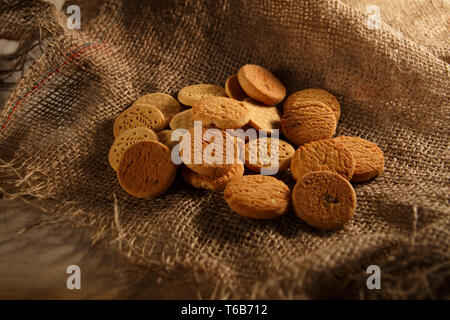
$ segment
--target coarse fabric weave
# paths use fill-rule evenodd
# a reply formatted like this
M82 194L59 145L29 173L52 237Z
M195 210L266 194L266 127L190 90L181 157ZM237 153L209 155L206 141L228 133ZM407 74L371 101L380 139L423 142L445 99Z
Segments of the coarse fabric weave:
M24 75L0 111L0 187L5 196L24 198L42 207L52 216L71 220L79 226L90 226L94 241L104 240L143 267L180 281L194 275L204 298L428 298L450 298L449 195L448 155L449 149L449 66L446 62L449 17L446 2L433 1L422 13L444 17L444 28L432 28L437 45L410 39L407 29L399 30L383 22L380 29L369 28L367 15L339 1L116 1L102 2L97 16L82 25L80 30L68 30L65 16L44 1L7 1L0 4L0 37L23 39L39 36L47 43L43 54ZM354 184L358 202L354 218L344 229L333 232L322 232L309 227L294 215L293 210L275 220L257 221L240 217L229 209L221 193L194 189L179 179L162 197L150 200L134 199L121 189L115 173L108 165L108 151L114 140L112 127L114 119L140 95L158 91L174 95L184 86L199 83L221 84L247 62L262 65L276 74L291 93L304 88L323 88L337 95L343 109L336 134L360 136L378 144L386 156L386 171L370 183ZM382 290L368 290L366 268L376 264L381 268ZM288 174L282 177L292 187L294 182Z

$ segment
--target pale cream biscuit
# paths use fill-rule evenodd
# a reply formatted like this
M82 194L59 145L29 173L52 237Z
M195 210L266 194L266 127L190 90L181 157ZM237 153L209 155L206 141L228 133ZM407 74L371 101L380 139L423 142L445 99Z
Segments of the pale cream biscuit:
M154 140L158 140L157 134L153 130L145 128L139 127L124 131L116 138L113 144L110 149L108 157L109 163L112 168L116 171L118 167L121 156L126 149L130 146L140 141Z
M282 130L286 138L291 142L297 145L302 145L306 143L318 140L327 139L331 138L335 134L336 128L336 119L332 110L324 104L318 101L308 101L308 106L297 108L288 109L283 116L282 121Z
M198 84L194 85L188 86L181 89L178 94L178 100L183 104L187 106L193 106L197 102L205 98L218 96L222 97L226 97L225 89L221 86L210 84Z
M350 180L355 170L355 160L350 150L340 143L332 139L327 139L311 142L299 147L296 151L291 161L291 173L295 180L298 180L305 175L311 172L318 171L329 171L337 173L346 179Z
M127 130L135 128L140 127L151 129L156 132L164 129L165 125L165 119L163 113L159 109L154 106L150 105L136 105L138 106L133 106L127 109L119 115L116 119L114 123L113 131L116 138L123 132Z
M337 121L339 120L340 116L340 105L336 97L332 94L327 91L320 89L311 88L309 89L305 89L294 93L288 97L284 103L284 107L283 111L286 112L289 108L303 107L303 105L300 103L306 100L317 100L323 103L329 107L334 113Z
M275 138L266 137L268 138L260 138L252 140L245 145L245 164L248 169L260 173L262 168L267 168L278 164L278 172L282 172L288 169L290 165L291 159L295 153L295 149L290 144L283 140L277 139L278 147L278 155L275 148L275 151L273 142Z
M224 190L227 184L232 180L243 176L244 172L244 164L236 164L227 172L223 175L218 177L210 177L198 174L198 173L184 166L181 170L181 175L184 180L189 184L197 188L201 188L216 191L220 191Z
M238 77L236 74L231 76L226 80L225 87L225 91L228 97L241 101L249 97L241 87L239 83Z
M146 198L159 196L167 190L172 184L175 178L177 168L171 159L171 152L167 147L158 141L151 140L137 142L126 149L120 160L117 172L117 176L120 184L127 193L138 198Z
M357 182L363 182L371 180L383 172L385 164L385 160L382 151L376 144L364 139L358 137L344 136L333 138L337 142L341 143L349 149L355 158L355 170L351 180Z
M238 73L239 82L242 88L250 97L267 105L276 105L282 101L286 94L286 89L279 79L275 77L272 73L263 67L251 64L242 66Z
M296 215L309 225L316 228L324 230L332 230L342 228L346 223L352 219L356 206L356 195L354 190L350 183L341 176L333 172L325 171L318 171L307 174L301 178L296 184L292 193L292 200Z
M173 116L172 120L170 122L170 127L172 130L181 129L186 129L188 130L194 126L194 121L192 117L192 109L187 109Z
M243 101L248 107L250 116L249 125L254 128L260 130L264 130L271 134L272 130L281 128L281 113L277 107L273 106L268 106L261 103L251 98L248 98Z
M240 128L249 122L249 111L246 104L243 103L234 99L223 97L210 97L196 102L192 108L192 116L194 121L201 121L203 126L208 127L210 126L222 129L233 129Z
M243 216L256 219L269 219L278 217L286 213L289 207L291 194L288 186L283 182L271 176L255 175L247 175L239 179L235 179L229 182L226 187L224 193L224 197L227 203L233 211Z
M132 106L141 105L151 105L157 107L163 114L165 118L165 126L168 126L170 121L174 115L182 111L181 105L179 103L175 98L170 95L163 93L150 93L152 94L147 94L140 97L134 102Z

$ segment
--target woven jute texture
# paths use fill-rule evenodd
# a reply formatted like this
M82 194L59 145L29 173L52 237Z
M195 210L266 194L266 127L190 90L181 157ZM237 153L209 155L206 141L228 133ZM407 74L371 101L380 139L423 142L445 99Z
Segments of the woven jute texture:
M450 298L449 197L448 155L449 147L449 66L438 53L445 52L445 40L436 47L410 38L405 30L394 32L393 27L383 22L380 29L368 28L366 15L338 1L185 1L108 1L102 4L97 17L83 24L80 30L68 30L64 16L43 1L7 1L0 5L0 36L23 39L38 35L46 41L45 50L16 86L0 113L0 187L5 196L21 197L40 206L52 216L71 220L79 226L90 226L94 241L104 240L138 264L153 271L180 280L193 274L211 298ZM324 88L336 94L343 107L337 135L355 135L376 142L385 153L387 170L372 182L354 185L358 199L354 220L341 231L321 232L308 227L290 211L285 217L269 221L256 221L239 217L228 208L221 193L193 189L179 179L164 196L150 200L134 199L121 189L106 157L113 140L112 125L115 117L142 94L159 91L175 95L181 87L196 83L222 84L245 63L259 64L274 72L287 87L289 93L308 87ZM371 264L381 267L381 290L367 290L367 269ZM284 178L292 187L293 180L287 174ZM437 12L430 9L422 14Z

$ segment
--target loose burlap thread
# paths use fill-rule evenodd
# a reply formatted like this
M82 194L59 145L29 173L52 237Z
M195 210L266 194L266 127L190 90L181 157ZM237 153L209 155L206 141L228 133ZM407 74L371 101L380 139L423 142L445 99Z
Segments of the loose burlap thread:
M448 298L450 281L448 144L449 138L449 65L435 54L440 52L390 31L387 25L375 31L367 27L367 16L337 1L312 1L276 1L185 1L108 1L102 4L98 16L78 30L68 30L63 17L43 1L19 1L2 4L0 35L25 38L40 31L47 40L46 49L18 83L1 112L0 147L0 187L5 196L20 197L40 206L52 216L71 220L79 226L90 226L94 241L104 240L138 264L158 273L181 279L192 273L212 298ZM309 87L323 88L336 94L343 107L337 135L356 135L377 143L386 156L386 171L372 182L354 185L358 200L354 218L342 231L322 232L308 227L290 211L285 217L270 221L258 221L242 218L228 208L221 193L193 189L179 179L165 195L151 200L135 199L121 190L114 171L108 166L107 154L113 141L112 124L117 115L142 94L158 91L175 95L181 87L196 83L223 84L226 78L247 62L262 65L277 74L290 92ZM382 273L382 290L367 290L368 265L379 265ZM284 179L292 186L292 178L285 174Z

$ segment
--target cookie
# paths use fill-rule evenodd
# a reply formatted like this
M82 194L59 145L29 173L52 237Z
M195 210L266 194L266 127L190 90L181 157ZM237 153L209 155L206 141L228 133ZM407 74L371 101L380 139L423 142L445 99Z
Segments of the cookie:
M351 180L355 182L363 182L371 180L383 172L385 164L383 153L376 144L362 138L349 136L341 136L333 139L347 147L351 152L355 159L355 170Z
M169 125L172 130L181 129L186 129L188 130L194 126L194 121L192 117L192 109L188 109L188 110L183 111L173 116L172 120L171 120Z
M165 118L165 126L168 126L170 121L174 115L182 111L181 105L179 103L175 98L170 95L163 93L153 93L145 95L140 97L134 102L132 106L141 105L151 105L158 108L163 114Z
M192 108L192 116L194 121L202 121L202 126L208 127L210 126L222 129L233 129L240 128L249 122L249 111L246 104L243 103L234 99L223 97L210 97L197 102L196 102Z
M197 188L201 188L216 191L220 191L224 190L226 186L231 180L242 177L244 173L244 164L235 164L233 168L223 175L215 178L205 176L201 175L194 171L193 171L186 167L181 168L181 175L184 180L189 184Z
M299 180L305 175L311 172L318 171L329 171L334 172L340 175L349 181L355 170L355 160L351 151L342 144L332 139L328 139L311 142L299 147L296 151L291 161L291 173L295 180Z
M123 132L127 130L135 128L140 127L151 129L156 132L164 129L166 122L164 116L160 110L154 106L150 105L137 105L131 107L127 109L119 115L116 119L114 123L113 131L116 138Z
M164 130L157 133L158 140L165 145L170 149L172 149L175 145L179 143L179 141L172 141L171 138L173 130Z
M348 221L352 219L356 206L356 195L354 190L350 183L341 176L333 172L325 171L319 171L310 173L302 177L296 184L292 193L292 202L297 216L309 225L316 228L324 230L332 230L342 228Z
M248 169L260 173L262 168L267 168L273 165L278 166L278 172L282 172L289 168L291 160L296 150L287 142L279 139L276 139L278 143L278 154L277 154L273 144L274 138L266 137L268 138L261 138L252 140L245 145L245 164Z
M113 144L110 149L108 157L109 163L112 168L116 171L118 167L121 156L126 149L133 144L141 141L154 140L158 141L158 136L153 130L145 128L139 127L131 129L125 131L116 138Z
M257 219L268 219L275 218L284 214L288 211L291 195L288 186L283 182L271 176L255 175L248 175L238 179L234 179L228 183L224 191L224 197L227 203L232 210L242 216Z
M308 101L308 106L297 108L288 109L284 114L282 120L281 125L283 133L289 141L297 145L302 145L306 143L318 140L331 138L335 134L336 128L336 119L332 110L324 104L318 101Z
M240 68L238 75L238 79L241 86L248 96L267 105L275 105L281 102L284 98L286 94L286 89L279 79L275 77L272 73L263 67L251 64L247 64Z
M225 91L227 96L234 99L241 101L249 97L241 87L239 83L238 76L236 75L232 75L226 80L225 87Z
M302 102L306 100L317 100L323 103L329 107L334 113L337 121L339 120L340 116L340 105L338 101L335 96L327 91L320 89L311 88L309 89L305 89L294 93L288 97L284 103L284 107L283 111L285 112L291 108L295 108Z
M194 130L197 128L192 128L182 138L180 154L183 162L188 168L204 176L216 178L222 176L232 169L235 164L239 163L239 150L235 138L231 136L223 130L200 128L201 137L196 137Z
M210 84L196 84L198 85L193 85L185 87L180 90L178 94L178 100L183 104L187 106L193 106L197 102L205 98L218 96L221 97L226 97L225 89L221 86Z
M176 175L176 167L171 160L171 152L166 146L159 142L155 141L140 141L127 148L123 154L120 160L117 172L117 176L120 184L127 193L138 198L146 198L159 196L163 193L170 187L174 180Z
M242 101L248 106L250 116L249 125L254 128L260 130L262 129L266 131L270 134L273 129L281 129L281 113L276 106L267 106L251 98L247 98Z

